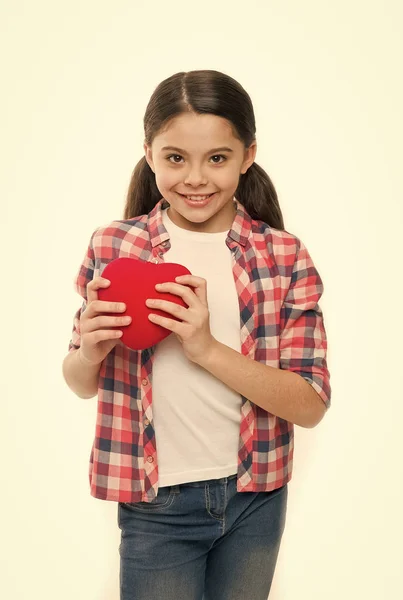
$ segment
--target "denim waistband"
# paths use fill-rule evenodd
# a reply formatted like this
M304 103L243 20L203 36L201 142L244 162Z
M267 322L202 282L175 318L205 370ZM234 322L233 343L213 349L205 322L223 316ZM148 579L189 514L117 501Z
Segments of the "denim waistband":
M181 486L202 487L206 485L207 483L214 484L212 483L219 484L224 483L237 477L237 473L233 473L235 474L228 475L224 477L215 479L210 479L198 481L186 482L169 486L177 489L181 487Z

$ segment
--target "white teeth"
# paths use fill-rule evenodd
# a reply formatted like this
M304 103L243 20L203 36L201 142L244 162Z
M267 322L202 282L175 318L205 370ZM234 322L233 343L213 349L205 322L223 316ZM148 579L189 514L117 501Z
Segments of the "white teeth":
M207 199L211 194L210 195L204 196L186 196L188 199L197 201L197 200L201 201Z

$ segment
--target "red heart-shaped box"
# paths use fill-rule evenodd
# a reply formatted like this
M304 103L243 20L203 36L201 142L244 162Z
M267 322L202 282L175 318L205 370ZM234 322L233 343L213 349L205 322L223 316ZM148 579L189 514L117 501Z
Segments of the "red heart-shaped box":
M145 303L147 298L161 299L176 303L188 309L188 306L180 296L166 292L158 292L155 288L156 283L173 282L178 275L192 274L185 266L175 263L161 263L157 264L127 257L122 257L113 260L105 266L101 276L111 281L109 287L98 289L98 299L103 301L122 302L126 303L126 311L114 313L106 312L101 314L109 316L131 315L132 321L127 325L111 327L114 329L119 329L124 333L119 339L127 346L134 350L141 350L150 347L166 338L172 332L168 329L147 319L150 313L156 314L180 321L170 313L157 309L150 309Z

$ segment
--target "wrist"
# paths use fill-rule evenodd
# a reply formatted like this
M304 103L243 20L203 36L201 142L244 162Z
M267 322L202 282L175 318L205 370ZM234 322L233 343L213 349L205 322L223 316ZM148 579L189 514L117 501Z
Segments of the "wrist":
M95 368L99 366L99 363L95 363L90 361L82 354L81 347L79 347L78 352L79 359L82 364L87 367L91 367Z
M217 354L221 345L221 344L218 340L214 338L214 340L207 351L204 353L202 358L198 362L199 366L203 367L204 369L209 370L210 365L216 361Z

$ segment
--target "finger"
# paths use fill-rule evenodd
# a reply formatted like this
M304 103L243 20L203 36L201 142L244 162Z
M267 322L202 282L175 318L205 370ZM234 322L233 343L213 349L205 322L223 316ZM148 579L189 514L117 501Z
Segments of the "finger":
M179 335L178 325L180 329L181 324L177 321L158 315L152 313L148 315L148 319L153 322L166 328L175 333Z
M173 315L174 316L183 320L186 320L187 313L187 309L173 302L157 299L146 299L146 305L153 310L158 309L164 311Z
M206 280L203 278L190 274L184 274L186 275L182 275L175 278L175 282L182 283L190 283L192 286L192 280L195 284L199 284Z
M192 290L188 287L177 283L170 282L166 282L161 284L157 284L155 287L156 291L164 293L169 292L173 294L177 295L183 298L189 307L194 308L197 306L197 298Z
M182 284L186 284L190 285L195 288L194 291L195 294L203 304L203 305L208 306L207 297L207 283L206 279L193 275L189 275L185 275L179 276L175 278L175 281Z
M90 331L99 330L105 330L118 327L121 328L121 327L126 328L133 321L129 315L123 316L105 316L101 314L90 319L89 329Z
M117 301L109 301L97 300L91 303L91 305L94 313L101 313L105 314L110 313L114 314L115 313L123 314L127 308L127 304Z
M94 300L98 300L98 296L97 289L102 288L109 287L110 281L105 278L99 276L96 277L87 284L87 304L94 301Z
M91 318L98 313L114 313L119 312L121 315L126 309L125 304L118 302L102 301L98 299L98 290L102 288L106 288L110 285L111 281L101 277L95 277L87 286L87 304L84 316Z
M91 345L95 345L102 341L111 340L118 338L123 334L122 330L103 328L105 329L100 329L90 330L87 332L87 336Z

